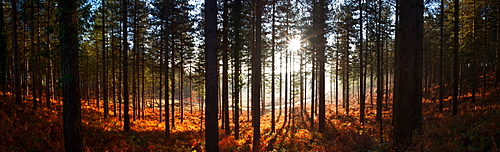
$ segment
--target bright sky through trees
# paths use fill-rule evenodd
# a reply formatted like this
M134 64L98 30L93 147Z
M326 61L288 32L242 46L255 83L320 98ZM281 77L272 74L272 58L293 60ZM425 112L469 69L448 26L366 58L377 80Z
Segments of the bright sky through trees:
M301 41L300 36L296 35L298 36L295 36L294 38L289 41L288 48L291 51L297 51L301 49Z

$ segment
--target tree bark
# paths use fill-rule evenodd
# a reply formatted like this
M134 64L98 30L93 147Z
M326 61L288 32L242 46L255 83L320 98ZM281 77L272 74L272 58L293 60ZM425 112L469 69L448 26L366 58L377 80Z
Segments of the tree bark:
M0 7L0 14L2 18L2 20L0 20L0 88L1 86L0 90L2 93L2 97L6 97L7 87L8 66L8 58L7 56L8 52L7 48L5 22L3 19L5 18L4 14L4 10L3 7Z
M319 112L319 132L324 134L325 128L325 64L326 60L325 56L326 42L325 34L326 34L325 30L326 26L326 4L325 0L319 0L319 2L315 3L316 14L314 18L314 22L315 30L318 30L317 34L315 37L317 53L317 59L319 71L317 80L319 105L318 104ZM310 114L313 119L314 116L314 112Z
M122 78L123 84L123 94L124 114L124 131L126 132L130 131L130 126L129 105L129 100L128 79L128 52L129 48L128 43L128 10L128 1L130 0L122 0L122 26L123 30L122 37L123 48L122 53L122 72L123 80Z
M234 113L233 111L234 115L235 133L235 139L238 140L239 138L239 120L240 114L239 112L240 108L239 104L240 104L239 96L241 88L240 81L240 69L241 71L240 62L240 51L242 47L242 40L240 36L241 18L240 20L241 12L241 0L235 0L234 7L233 5L234 13L234 33L235 37L234 39L235 41L233 53L234 65L235 70L234 71L233 81L234 87L235 92L233 93L234 97L234 100L233 100L235 107L233 107Z
M252 115L253 137L253 151L255 152L259 151L260 147L260 109L259 105L261 96L260 92L261 86L261 60L262 40L261 33L262 25L261 27L262 15L262 4L261 0L255 0L256 6L256 22L255 24L256 28L255 40L256 38L255 44L255 48L252 52L252 59L251 57L252 65Z
M76 1L59 0L59 26L62 63L62 69L63 101L63 127L65 151L83 151L83 143L81 123L81 108L79 84L79 72L78 67L79 63L78 54L78 36L77 23L78 19L76 11L77 7Z
M229 118L229 92L228 71L229 70L228 63L228 47L229 43L228 36L229 31L228 22L228 1L224 1L223 12L222 17L223 15L223 32L222 30L223 38L223 44L222 48L223 52L222 54L223 56L222 60L223 64L222 75L222 108L223 116L222 114L223 119L222 123L224 124L223 127L225 130L226 135L230 135Z
M205 49L206 73L205 77L206 81L205 83L206 97L206 108L205 129L206 150L215 152L219 151L218 142L218 130L217 109L218 97L217 92L218 88L217 79L218 77L217 62L217 7L216 0L205 0L205 43L206 47Z
M14 87L14 94L16 103L21 104L22 100L21 83L19 70L19 62L18 41L18 33L17 35L18 29L17 16L18 12L17 5L17 0L11 0L11 8L13 8L11 13L12 17L12 45L13 59L13 63Z
M457 115L458 111L458 100L459 88L458 90L459 82L459 57L458 59L459 44L459 0L454 0L454 36L453 40L454 44L453 49L453 79L452 86L453 90L452 97L452 113L453 115Z
M396 36L395 68L394 97L394 133L395 147L399 150L411 144L413 130L420 130L422 126L422 63L423 41L423 0L399 0L400 14L397 18L399 19Z
M106 24L105 19L106 21L105 10L106 6L105 5L105 1L103 0L101 1L102 9L102 46L103 52L102 56L103 64L102 70L103 74L103 80L102 85L103 91L103 96L104 118L105 118L109 115L108 98L108 82L107 59L106 40Z

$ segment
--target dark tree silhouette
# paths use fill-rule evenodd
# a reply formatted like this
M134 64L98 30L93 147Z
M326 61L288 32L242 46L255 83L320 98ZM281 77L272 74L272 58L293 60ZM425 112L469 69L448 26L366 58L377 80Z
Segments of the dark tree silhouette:
M235 139L239 139L239 116L240 118L239 107L240 102L239 99L239 95L241 87L240 84L240 69L241 71L240 62L240 51L242 47L242 40L240 35L241 29L241 0L235 0L234 5L233 3L234 15L234 45L233 49L234 67L234 74L233 78L234 90L233 96L234 94L234 99L233 101L235 106L233 107L234 111L234 118L233 122L235 125Z
M78 65L79 63L78 54L79 52L78 47L77 12L76 14L77 5L76 1L59 0L59 26L62 63L62 75L63 97L63 123L64 143L65 151L72 152L76 152L83 151L83 140L81 131L81 105L80 98Z
M18 28L17 17L18 13L17 4L17 0L11 0L11 8L12 24L12 44L13 60L13 64L14 88L14 94L16 103L20 104L22 101L21 86L19 68L19 62L18 41Z
M256 16L255 28L256 34L254 51L253 49L252 54L251 60L252 64L252 100L252 115L253 137L253 151L255 152L259 151L260 143L260 102L261 96L260 94L262 73L261 68L261 59L262 41L261 32L262 28L261 24L262 20L262 13L263 9L261 0L256 0L256 13L255 18Z
M398 17L399 20L396 33L395 71L394 92L394 139L396 147L399 148L405 147L411 144L412 136L413 131L421 128L422 122L422 65L423 43L423 0L399 0L400 13Z
M205 0L205 43L206 47L205 50L206 72L205 76L206 82L205 81L206 99L206 106L205 129L206 151L214 152L219 151L218 142L218 122L217 117L218 113L217 108L218 110L218 96L217 92L218 88L217 79L218 79L217 60L217 22L217 9L216 0Z
M459 0L454 0L454 12L453 17L454 15L454 20L453 27L454 27L453 31L454 35L453 40L453 60L452 85L453 90L452 95L452 113L453 115L457 115L458 111L458 98L459 88L458 90L459 82L459 60L458 55L459 47Z
M5 96L7 91L7 83L6 83L8 68L8 64L7 59L8 59L7 55L8 53L6 39L5 27L5 23L6 22L2 19L5 18L4 13L4 11L3 7L0 7L0 14L2 18L0 21L0 88L1 86L0 91L2 91L2 96ZM3 1L0 1L1 2L3 3Z
M326 22L326 4L325 0L320 0L314 3L314 12L315 14L313 20L314 26L314 30L317 30L316 34L314 39L317 51L317 60L319 68L318 78L317 82L318 88L319 110L319 132L323 133L325 129L325 64L326 60L325 56L326 42L325 34ZM316 113L312 112L311 117Z
M125 132L130 131L130 126L129 105L129 101L128 80L128 48L129 50L128 41L128 24L128 0L122 0L122 26L123 30L122 37L123 48L122 53L122 72L123 80L122 78L123 84L123 94L124 114L124 130Z

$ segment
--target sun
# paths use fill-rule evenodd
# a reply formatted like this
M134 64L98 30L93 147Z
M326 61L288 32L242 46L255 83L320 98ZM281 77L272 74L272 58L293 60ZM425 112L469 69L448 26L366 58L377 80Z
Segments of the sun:
M299 36L295 36L294 38L290 40L288 45L288 49L292 51L297 51L301 49L301 40Z

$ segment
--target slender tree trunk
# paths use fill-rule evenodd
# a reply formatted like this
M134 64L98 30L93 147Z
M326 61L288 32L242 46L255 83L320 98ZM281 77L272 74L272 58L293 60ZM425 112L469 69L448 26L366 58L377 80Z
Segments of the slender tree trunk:
M163 49L160 52L159 72L159 104L159 123L162 123L163 121L163 116L162 111L164 102L167 105L168 105L168 92L167 87L164 88L166 88L165 92L166 92L165 94L167 97L165 97L165 101L162 97L163 93L162 86L163 88L163 67L161 66L167 66L167 64L163 65L164 60L163 56L165 56L162 54L169 54L164 52L166 52L165 46L166 48L166 44L162 44L165 43L162 38L162 40L159 41L161 41ZM162 31L167 30L166 27L162 27ZM168 83L168 79L167 78L165 83ZM168 106L165 106L166 107L165 110L167 110ZM168 35L162 35L165 37ZM168 122L168 117L167 120ZM168 136L168 131L167 134ZM167 126L166 128L168 128Z
M222 109L223 115L223 127L225 130L225 134L228 135L230 134L229 119L229 92L228 69L229 71L228 62L229 62L228 55L228 50L229 42L228 35L229 31L228 22L228 1L224 1L223 12L222 17L223 15L223 32L222 30L223 38L223 44L222 49L223 51L222 56L223 54L222 60L223 64L222 75L222 105L223 111Z
M53 61L51 60L49 55L47 55L46 58L46 75L45 79L46 83L45 91L46 93L45 98L46 96L46 101L47 107L51 108L51 95L52 97L51 88L51 78L53 77L52 72L52 67L51 63ZM47 1L47 7L46 26L49 27L50 27L51 15L51 10L50 8L52 4L52 1ZM52 33L47 31L45 37L46 35L46 42L47 52L51 52L51 43L50 36Z
M133 39L132 58L132 91L131 89L132 98L131 103L133 107L132 108L132 117L133 121L136 121L137 116L138 112L138 85L138 79L137 75L138 71L137 60L138 62L138 55L137 57L138 51L138 44L139 46L137 39L138 39L137 28L137 12L136 14L137 8L137 0L134 0L132 6L133 4L133 12L132 17L133 21L132 26Z
M346 49L344 55L344 68L343 66L344 74L344 81L343 85L344 89L343 88L344 107L346 114L349 115L349 110L350 112L349 105L349 99L350 101L349 92L349 74L350 70L349 66L349 57L350 55L349 50ZM348 48L347 46L344 48ZM348 45L348 43L345 44Z
M123 94L124 114L124 131L126 132L130 131L130 126L129 105L129 100L128 79L128 52L129 48L128 43L128 3L129 0L122 0L122 14L123 12L122 19L122 25L123 30L122 39L123 46L122 55L122 73L123 79L122 77L123 85Z
M38 12L34 9L36 8L35 4L35 0L31 0L30 16L30 25L29 25L31 38L30 42L31 42L30 47L32 55L29 57L30 61L28 62L28 66L27 66L29 70L31 82L31 91L32 95L33 109L37 109L38 105L38 101L37 100L38 94L39 94L37 85L38 83L38 78L39 74L36 72L38 68L37 64L34 62L37 61L38 55L38 49L36 46L36 39L35 37L36 33L36 29L39 27L36 27L36 22L35 13Z
M20 104L22 101L21 83L19 71L19 60L18 43L18 39L17 41L18 36L17 31L18 31L17 20L18 9L17 8L17 0L11 0L11 8L13 8L11 13L12 17L12 50L14 58L13 59L13 65L14 85L14 91L15 99L16 103Z
M377 103L377 110L376 108L377 113L376 116L380 126L379 131L381 139L381 142L383 142L382 137L383 126L383 122L382 115L383 115L382 111L383 103L382 104L384 93L384 86L383 82L384 78L382 64L383 66L383 57L381 37L382 33L381 24L381 15L382 1L380 0L378 2L378 8L377 23L377 35L377 45L377 89L377 100L376 105Z
M261 94L260 94L262 73L261 68L261 61L262 41L261 32L262 26L261 26L263 6L261 0L256 0L256 24L255 22L256 28L256 34L255 48L252 52L252 59L251 57L252 65L252 115L253 137L253 151L255 152L260 151L260 108L259 106Z
M315 106L315 92L316 88L315 85L314 81L315 82L317 78L316 71L316 67L315 58L317 57L316 53L317 53L318 45L317 39L315 36L314 40L316 44L314 44L314 47L316 52L315 53L312 53L312 60L311 81L311 113L310 117L311 128L315 127L314 126ZM317 26L316 28L318 28Z
M476 72L477 72L476 68L477 68L476 45L476 22L476 2L477 1L473 0L473 22L472 20L473 28L473 33L472 44L472 58L470 62L472 62L471 67L472 73L471 71L472 77L472 88L471 92L472 96L471 95L472 101L474 104L476 101L477 83L477 77ZM483 77L485 81L486 79L486 75L484 75Z
M166 137L169 137L170 133L169 118L169 110L170 110L168 106L169 101L168 99L169 95L168 91L169 83L169 74L168 76L169 68L168 64L169 58L169 46L170 48L169 41L170 31L168 23L170 15L171 7L172 2L169 0L167 0L164 5L165 11L165 18L166 20L162 23L163 25L164 30L165 34L164 37L163 42L165 61L164 68L165 82L164 87L165 93L164 97L165 97L164 101L165 107L165 127ZM174 111L174 109L171 110ZM161 102L161 97L160 100Z
M205 36L206 46L205 50L206 72L205 78L206 80L205 85L206 89L206 101L207 105L205 110L206 112L206 120L205 118L206 126L205 136L206 144L206 150L215 152L219 151L218 144L218 134L217 105L218 101L217 92L218 88L217 79L218 77L217 68L217 9L216 0L205 0Z
M83 151L83 142L81 126L81 107L79 85L79 73L78 67L79 63L78 54L78 32L77 27L78 27L76 11L78 7L76 1L59 0L59 14L61 14L59 20L60 24L59 25L61 53L62 61L62 73L63 77L62 81L63 89L63 127L65 151L73 151L78 152Z
M171 119L171 128L174 129L175 127L175 87L175 66L175 54L176 47L173 36L171 40L170 38L171 44L171 60L170 58L171 66L172 66L170 70L171 76L171 102L170 106L171 118L166 117L166 120ZM176 34L171 34L174 35ZM166 63L168 63L167 61Z
M317 48L317 52L318 54L317 59L319 71L319 76L317 84L319 88L318 87L319 109L319 131L320 133L324 133L325 129L325 65L326 59L325 55L326 45L325 31L326 25L326 4L325 0L319 0L319 4L317 6L318 11L318 15L314 15L317 17L317 21L316 26L318 27L317 30L319 30L317 37L318 44Z
M453 115L457 115L458 111L458 97L459 89L458 91L459 81L459 57L458 59L459 44L459 0L454 0L454 36L453 43L454 41L453 54L453 81L452 86L453 90L452 97L452 113Z
M500 7L497 7L497 21L496 26L497 26L496 41L496 51L495 70L495 88L497 88L499 83L500 83L500 20L498 20L499 17L500 19ZM497 5L500 5L500 3L497 3Z
M4 13L4 9L2 4L2 7L0 7L0 15L2 18L2 20L0 20L0 88L1 86L0 90L2 93L2 97L6 97L7 87L8 66L8 56L7 58L8 52L7 48L5 22L3 19L5 18ZM1 1L2 3L3 4L3 1Z
M116 62L115 55L115 37L113 36L111 36L111 45L110 43L111 49L111 56L112 80L112 89L113 107L113 116L115 116L116 118L117 112L117 107L116 86L116 71L115 66ZM111 31L112 35L114 35L114 29L112 26ZM112 18L114 17L113 13L111 13Z
M340 61L339 50L337 50L336 52L336 56L335 73L335 115L339 116L338 115L339 100L338 96L339 94L339 88L338 90L339 82L339 69Z
M180 71L180 78L179 84L180 84L179 88L180 94L179 92L180 99L179 97L180 103L180 110L181 123L183 123L184 119L184 69L183 64L184 66L184 59L182 54L180 57L180 65L179 63ZM229 121L229 120L230 119L226 120Z
M364 124L365 118L365 99L364 82L364 72L363 67L364 69L363 54L364 45L363 42L363 13L364 9L362 6L362 0L359 0L359 4L358 5L360 13L360 44L359 49L360 69L360 78L359 91L360 111L360 123Z
M103 94L104 118L105 118L109 115L108 98L108 82L107 59L106 40L106 24L105 19L106 21L105 8L106 8L105 1L103 0L101 1L102 9L102 43L103 55L102 53L103 66L102 70L103 74L103 83L102 81L103 87L102 85L103 90Z
M234 57L233 58L235 62L234 63L234 69L235 67L233 79L234 88L235 92L233 93L235 97L234 98L233 102L234 102L235 107L233 107L234 112L234 122L233 122L235 126L235 139L238 140L239 138L239 120L240 114L239 112L240 108L239 104L240 104L239 96L241 87L240 82L240 70L241 72L240 63L240 51L242 47L242 43L241 45L242 40L240 36L241 18L240 20L241 12L241 0L235 0L234 6L233 7L235 16L234 21L234 29L235 41L233 53Z
M274 133L275 131L275 118L275 75L275 37L276 39L275 32L275 9L276 1L274 1L272 5L272 59L271 72L272 70L271 79L271 91L272 89L271 98L271 132Z

